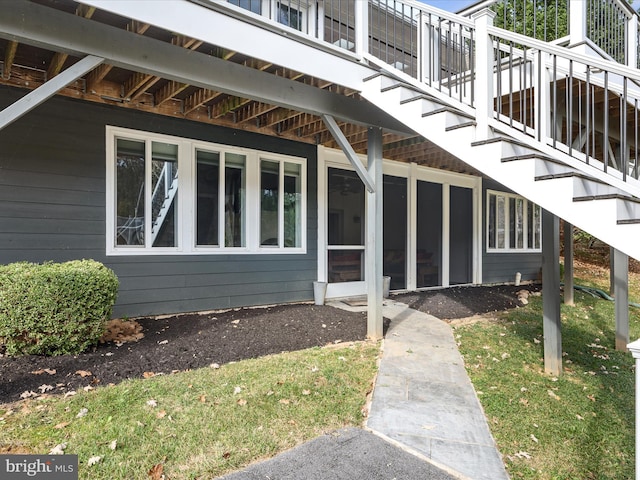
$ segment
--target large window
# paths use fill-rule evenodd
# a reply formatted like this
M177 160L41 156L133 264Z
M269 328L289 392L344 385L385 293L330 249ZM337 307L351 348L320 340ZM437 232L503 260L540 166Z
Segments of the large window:
M487 251L541 251L541 212L540 207L519 196L502 192L487 191Z
M305 253L306 224L306 163L304 159L123 129L107 127L107 254L188 253Z

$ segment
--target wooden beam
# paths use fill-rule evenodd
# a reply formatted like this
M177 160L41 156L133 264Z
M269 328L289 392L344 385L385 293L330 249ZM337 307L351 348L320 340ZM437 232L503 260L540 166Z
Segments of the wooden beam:
M8 80L11 75L11 69L12 69L16 53L17 52L18 42L14 41L8 41L5 53L3 72L2 79Z

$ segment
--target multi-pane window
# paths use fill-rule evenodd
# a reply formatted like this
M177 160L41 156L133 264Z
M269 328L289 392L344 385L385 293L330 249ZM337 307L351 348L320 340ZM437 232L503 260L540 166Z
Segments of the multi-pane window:
M302 198L301 185L301 168L300 164L262 159L261 164L261 194L260 243L261 247L301 247L301 233L298 227L301 223L301 202Z
M541 212L540 207L519 196L501 192L487 191L487 250L492 251L516 251L531 250L538 251L541 247Z
M304 159L257 151L108 127L107 207L109 211L107 225L107 254L175 253L304 252L306 224L306 167Z
M177 225L178 157L177 152L178 148L175 144L119 138L116 141L116 222L115 243L119 246L152 247L177 247L176 229Z

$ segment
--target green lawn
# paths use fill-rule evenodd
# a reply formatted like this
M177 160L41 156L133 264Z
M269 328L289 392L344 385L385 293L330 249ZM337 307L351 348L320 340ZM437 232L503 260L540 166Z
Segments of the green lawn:
M614 303L575 292L575 307L561 306L564 374L556 378L545 374L543 370L542 302L540 297L533 297L530 304L499 316L495 319L457 327L455 331L468 371L486 413L489 423L510 475L515 479L634 479L635 434L634 362L631 354L615 351L615 320ZM608 290L608 276L604 270L584 265L576 271L576 284L594 286ZM631 341L640 337L640 310L630 308ZM640 296L638 275L631 275L630 298L635 302Z
M273 455L326 432L350 425L361 425L364 419L363 409L376 372L379 343L358 343L277 355L225 365L218 369L208 368L142 380L127 381L116 386L100 388L65 399L60 397L0 406L0 452L47 453L58 444L66 444L65 453L79 454L80 479L129 480L148 480L153 468L158 479L163 472L170 480L210 478L238 469L254 461Z

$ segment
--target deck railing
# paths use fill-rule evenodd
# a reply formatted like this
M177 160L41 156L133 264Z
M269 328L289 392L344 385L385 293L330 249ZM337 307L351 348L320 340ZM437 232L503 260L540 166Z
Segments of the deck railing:
M464 13L472 18L443 11L413 0L370 0L366 3L356 0L279 0L268 4L271 19L338 47L354 52L358 58L378 58L389 71L414 80L465 109L476 108L477 124L502 129L508 128L592 166L623 181L640 178L639 149L640 121L638 111L640 96L640 70L627 67L623 63L636 65L638 17L623 0L489 0ZM257 0L231 0L231 2L257 13L264 3ZM607 52L600 57L581 53L594 46ZM577 43L582 39L583 50L564 48ZM494 14L480 14L490 6Z

